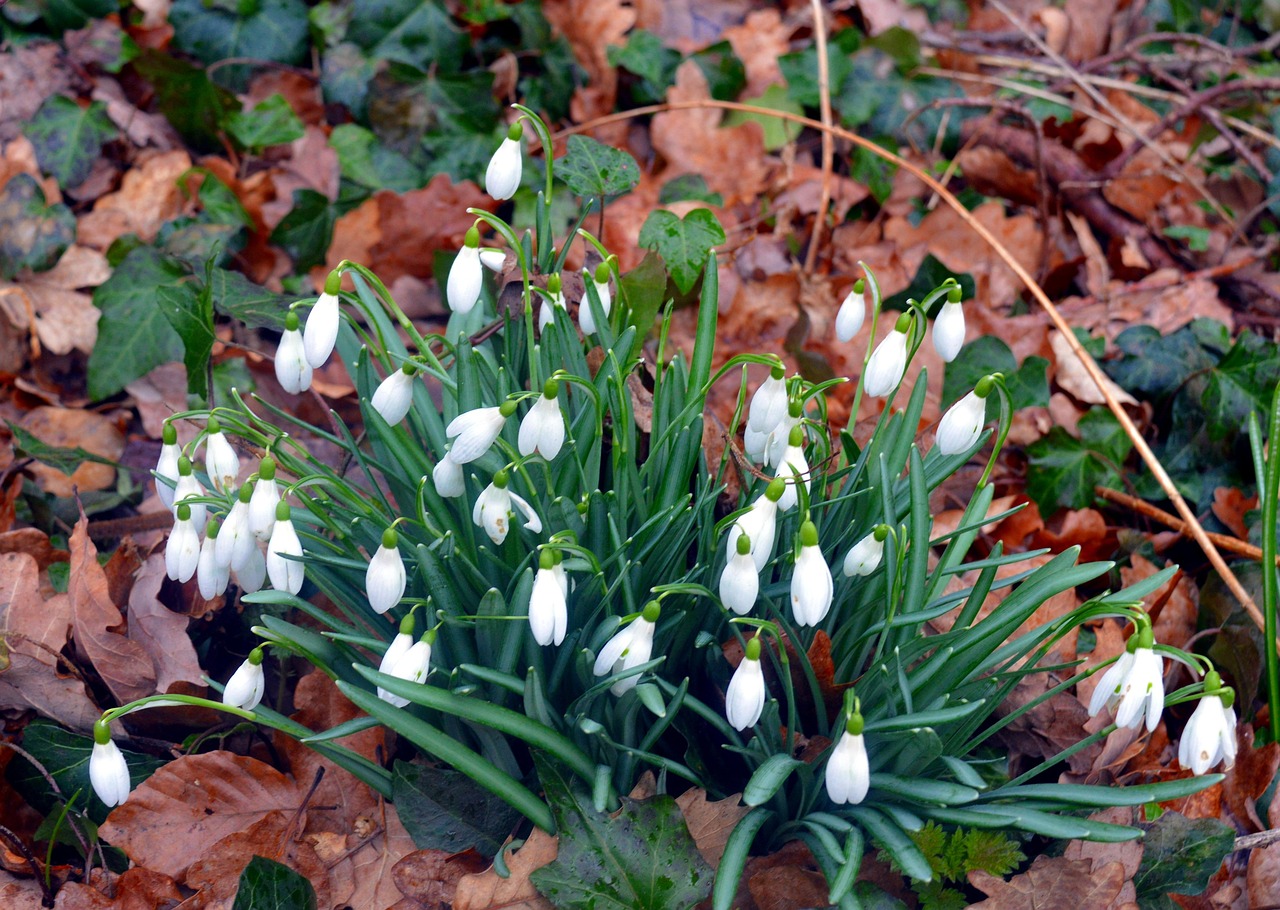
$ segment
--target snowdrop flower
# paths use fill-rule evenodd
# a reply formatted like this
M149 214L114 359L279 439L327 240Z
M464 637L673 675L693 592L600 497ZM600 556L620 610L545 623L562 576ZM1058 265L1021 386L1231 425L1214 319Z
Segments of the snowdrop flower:
M745 615L751 611L757 600L759 588L759 575L751 550L751 540L747 534L739 533L736 539L734 552L728 559L719 581L719 594L723 604L738 615Z
M755 725L759 719L766 701L766 688L760 660L761 644L757 635L747 641L744 656L732 676L726 692L726 716L730 724L739 731Z
M340 301L338 296L341 284L341 273L335 269L327 277L323 291L310 311L303 334L303 345L307 363L313 370L318 369L325 364L335 347L340 325Z
M162 448L154 472L156 476L155 485L157 494L166 507L172 512L174 508L175 486L178 480L178 461L182 454L181 448L177 443L177 430L167 421L162 429Z
M800 531L800 552L796 559L791 584L791 600L795 621L802 626L816 625L823 620L829 611L833 600L833 581L830 570L819 547L816 527L812 521L804 521Z
M785 513L796 506L799 500L797 487L802 484L808 492L810 488L810 469L803 449L804 433L802 426L798 425L791 428L787 446L781 453L775 477L785 480L786 486L778 504L779 509Z
M413 403L414 381L417 369L413 363L406 361L401 368L388 375L373 393L370 403L372 408L391 426L396 426L406 417Z
M553 274L547 277L546 291L550 297L543 296L540 303L538 326L540 332L545 331L546 327L554 322L555 310L567 311L566 303L562 290L562 281L560 275Z
M475 409L456 416L446 427L446 435L455 438L447 456L459 465L471 463L486 454L500 434L507 419L515 412L516 405L515 401L505 401L501 406Z
M550 644L559 645L563 642L567 629L567 607L565 591L557 577L555 569L557 562L556 554L551 549L543 549L539 556L539 568L536 574L530 598L528 615L530 627L535 640L540 645L545 646Z
M415 622L412 611L401 620L398 632L384 653L378 669L382 673L390 674L392 668L400 659L406 655L414 643ZM395 700L398 698L379 686L377 690L378 697L393 704L400 706L407 704L407 700L400 703Z
M250 549L248 558L243 566L238 569L232 569L232 576L236 583L243 593L254 593L261 589L266 579L266 566L264 556L259 546L255 543Z
M952 405L940 420L936 437L937 447L942 455L953 455L968 451L976 444L986 420L986 402L995 381L991 375L980 380L972 391Z
M864 721L856 706L847 716L845 728L828 759L825 772L825 785L828 796L834 803L855 805L862 802L869 790L869 763L863 735Z
M496 200L509 200L520 186L522 171L522 159L521 140L523 129L522 124L518 121L509 128L507 136L492 157L487 168L485 182L487 193Z
M219 536L219 521L209 521L206 530L206 535L201 545L197 564L196 575L201 596L206 600L211 600L224 592L229 582L230 574L229 564L219 562L216 553L216 543Z
M608 262L601 262L596 268L593 274L583 271L584 287L594 286L599 299L602 312L606 319L610 315L612 302L609 282L610 270ZM581 332L585 335L596 333L596 324L589 297L589 293L584 293L580 306L579 316Z
M1095 689L1089 705L1089 716L1096 716L1104 705L1114 710L1116 727L1137 729L1145 719L1148 732L1154 731L1159 722L1164 700L1163 671L1163 659L1154 652L1154 640L1149 620L1144 615L1138 621L1138 629L1130 638L1125 652L1106 672Z
M239 458L221 428L218 419L214 416L209 416L207 424L208 435L205 441L205 451L206 471L214 488L220 492L226 492L231 489L239 470Z
M433 629L425 632L421 638L410 646L388 669L388 675L421 685L429 674L431 653L436 634ZM387 692L382 696L385 701L402 708L410 703L408 699Z
M459 251L450 268L446 288L446 300L451 311L460 314L466 314L472 310L479 299L483 288L483 269L480 256L478 229L473 225L464 235L464 245Z
M223 703L247 711L253 711L261 701L265 690L265 677L262 665L264 651L259 647L252 650L245 661L238 668L225 685L222 699Z
M601 649L592 669L595 676L602 676L626 672L649 661L652 654L653 639L657 621L660 615L660 605L655 601L649 601L640 616L612 636ZM610 689L615 696L621 696L634 687L638 681L638 673L614 682Z
M906 368L908 335L912 322L911 313L904 313L898 320L895 327L873 352L867 364L863 380L866 394L875 397L886 397L894 391L902 380Z
M530 456L536 451L549 461L553 460L562 448L565 435L565 424L558 400L559 383L554 379L546 381L542 394L521 421L518 438L518 450L522 456Z
M189 506L192 522L197 532L202 532L207 520L207 509L205 504L194 499L205 495L205 490L194 475L193 467L190 460L184 456L180 456L178 463L178 479L174 489L175 506L173 510L176 516L177 505L185 503Z
M297 595L301 589L305 575L303 562L298 561L304 553L291 519L291 509L287 501L282 500L277 504L276 519L269 541L266 559L266 569L273 588Z
M842 570L845 577L868 576L877 569L883 558L884 541L888 534L888 526L883 524L878 526L856 543L845 556Z
M541 521L528 502L518 495L510 492L508 488L509 475L504 469L495 474L492 482L479 496L473 508L473 524L483 528L494 544L502 544L509 531L509 517L513 504L527 518L524 528L538 534L542 529Z
M257 541L268 541L271 535L280 498L276 479L276 462L270 455L266 455L260 462L257 481L253 489L248 510L248 528Z
M433 483L437 492L441 497L450 498L461 496L465 493L465 481L462 466L451 457L451 453L447 453L434 467L432 473Z
M290 394L299 394L310 388L313 370L308 360L297 314L291 310L286 314L285 327L278 346L274 364L277 379L282 388Z
M1237 750L1236 728L1237 720L1233 709L1234 691L1229 687L1223 687L1217 670L1210 670L1204 677L1205 692L1184 729L1179 745L1179 764L1200 776L1221 762L1225 770L1234 766Z
M192 509L187 503L181 503L177 508L177 517L166 544L165 557L166 571L169 578L184 583L194 575L198 564L201 547L199 535L192 520Z
M398 603L403 596L407 583L406 569L398 547L398 536L394 528L387 528L382 534L380 546L371 559L366 572L366 594L371 607L377 614L384 614Z
M249 527L249 514L250 502L254 489L254 484L246 482L239 490L236 501L230 509L217 537L214 553L217 564L237 571L244 566L250 557L250 551L256 546L256 541Z
M802 405L799 401L789 402L787 411L767 435L765 441L763 462L765 466L781 466L783 456L791 437L792 431L801 425L802 419Z
M748 456L757 463L763 462L768 438L775 428L788 414L788 399L784 368L780 363L771 368L771 375L758 387L749 404L747 425L744 431L744 447Z
M864 323L866 314L865 289L865 279L858 279L843 301L838 311L835 324L836 334L839 341L847 343L855 337Z
M506 253L497 249L480 249L479 256L482 265L494 272L502 272L506 263Z
M961 291L959 287L954 287L949 291L948 299L943 305L934 321L932 339L935 350L945 362L950 363L955 359L964 343L966 330L964 314L960 301Z
M751 543L751 552L757 572L762 570L771 557L776 533L776 520L778 512L778 503L785 491L785 484L776 478L768 486L765 493L753 502L749 510L738 518L729 529L727 542L730 553L737 549L737 540L740 535L746 535Z
M89 775L94 792L106 806L113 807L126 801L131 789L130 775L127 763L121 751L111 738L107 724L100 719L94 723L94 744L89 763Z

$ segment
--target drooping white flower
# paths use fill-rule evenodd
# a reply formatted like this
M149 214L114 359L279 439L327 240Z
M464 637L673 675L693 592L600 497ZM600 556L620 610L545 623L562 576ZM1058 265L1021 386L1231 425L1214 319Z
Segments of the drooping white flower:
M838 311L835 324L836 334L839 341L847 343L855 337L864 323L866 314L865 283L863 279L858 279L844 299Z
M536 451L549 461L553 460L562 448L565 436L565 424L558 400L559 384L555 379L545 382L543 393L525 415L521 422L518 437L518 449L523 456L530 456Z
M406 417L412 406L416 368L411 362L406 361L401 368L390 373L379 385L371 397L370 405L389 425L394 427Z
M817 530L812 521L805 521L801 527L800 536L801 547L795 563L790 590L793 613L796 623L801 626L816 625L823 620L829 611L833 600L833 579L818 542Z
M542 296L539 311L538 324L539 332L545 331L547 326L554 322L557 310L567 313L567 307L562 288L562 282L560 274L553 274L547 277L546 290L550 297Z
M745 534L751 542L751 553L757 572L761 571L771 558L775 539L778 502L783 494L785 485L776 479L770 483L765 493L753 502L750 509L730 526L727 537L728 552L732 553L736 550L738 536Z
M758 722L766 702L767 693L760 658L760 642L758 637L753 637L747 641L744 657L735 671L726 690L725 705L726 717L731 725L740 731L752 726Z
M887 527L882 530L878 527L855 544L844 557L842 572L846 577L867 576L877 569L883 559L884 540L887 535Z
M483 289L484 274L480 256L478 230L473 226L466 232L463 245L451 265L446 286L446 300L451 311L460 314L469 313L478 301Z
M506 253L501 250L495 249L484 249L482 248L479 253L481 264L492 271L501 273L505 267L506 261Z
M594 287L600 302L602 312L606 319L610 315L612 300L609 282L610 270L607 262L602 262L596 268L593 274L584 269L583 273L584 287ZM580 328L584 335L590 335L596 332L596 324L590 301L589 293L584 293L580 306L579 317Z
M651 657L656 623L660 615L660 608L656 601L649 601L640 616L612 636L601 649L593 666L593 675L600 676L623 673L649 661ZM617 681L611 687L611 692L619 697L637 685L639 674L633 674Z
M269 540L266 558L266 569L273 588L297 595L301 589L305 576L304 565L300 560L303 550L291 518L291 510L287 501L281 500L277 506L276 520Z
M435 464L432 473L433 483L437 492L441 497L450 498L461 496L465 493L465 481L462 466L451 457L451 453L448 453Z
M227 492L232 489L239 470L239 458L221 428L218 419L214 416L210 416L207 423L208 435L205 440L205 454L206 472L215 489L221 492Z
M468 464L482 457L489 449L500 434L507 419L516 409L515 401L505 401L501 406L474 409L458 415L446 426L446 436L456 437L447 455L458 465Z
M430 673L430 659L435 636L435 630L428 630L419 640L411 645L390 667L387 671L390 675L410 682L422 684ZM399 707L403 707L409 704L409 700L387 692L381 697L390 703Z
M207 508L205 503L196 500L205 495L205 490L196 477L190 460L184 456L180 456L178 463L178 479L174 489L174 505L173 510L176 515L178 504L186 503L190 508L191 520L198 533L202 532L207 520Z
M274 363L276 377L281 387L290 394L299 394L310 388L313 370L307 358L304 340L299 327L299 319L296 313L290 310L285 319L285 328L280 340Z
M250 557L250 552L256 547L256 540L249 526L249 507L254 488L253 483L245 483L239 490L236 501L230 509L217 537L214 554L219 565L238 571L246 564Z
M943 416L939 423L936 438L936 443L940 453L944 455L953 455L968 451L976 444L986 420L986 394L982 394L984 380L979 381L979 386L952 405ZM990 385L984 390L989 393Z
M230 564L220 562L217 557L216 548L220 527L218 521L209 521L206 530L206 535L201 545L197 566L196 575L201 596L206 600L211 600L224 592L229 582L230 574Z
M177 443L177 430L167 421L163 426L161 452L154 471L156 476L155 483L156 492L160 499L171 512L174 510L175 486L178 480L178 461L182 454L181 448ZM168 479L169 483L165 483L164 479Z
M856 805L864 800L869 790L869 761L862 732L863 722L861 715L854 712L848 719L844 730L828 758L825 773L825 786L828 796L834 803Z
M802 426L798 425L791 429L788 444L779 457L775 476L783 480L786 485L778 504L780 511L787 512L799 503L798 487L802 484L807 492L810 488L810 469L803 449L804 433Z
M261 701L265 690L265 675L262 665L263 653L261 648L254 648L245 661L238 667L225 686L222 699L223 703L247 711L253 711Z
M121 751L110 737L109 729L103 720L94 723L94 744L89 763L89 773L91 784L96 795L107 807L114 807L126 801L131 789L130 775L127 763Z
M782 458L794 430L801 426L802 420L801 406L799 402L792 402L789 406L787 413L775 424L773 428L766 436L763 449L763 465L776 467L782 463Z
M953 295L958 299L945 301L934 322L932 339L935 350L944 362L950 363L958 354L964 343L966 328L962 306L958 300L959 294L957 288Z
M751 549L751 541L748 535L739 533L719 581L719 594L723 604L738 615L745 615L751 611L757 600L759 589L759 574Z
M565 591L556 575L556 553L545 548L539 555L539 568L536 574L531 593L528 614L531 631L536 642L543 647L550 644L559 645L564 641L567 629L567 605Z
M414 643L415 622L411 611L401 621L398 633L389 645L384 653L379 666L379 672L390 674L391 670L401 658L405 656ZM400 703L396 701L397 697L388 692L383 687L378 687L377 692L379 698L402 707L407 701Z
M483 528L494 544L500 544L505 540L510 528L508 517L515 506L526 518L525 528L536 533L542 530L541 521L528 502L508 489L509 474L504 470L496 473L492 481L479 496L473 508L473 524Z
M377 614L384 614L397 604L403 596L407 585L407 572L398 547L398 536L394 528L388 528L383 533L379 548L371 559L366 571L366 594L371 607Z
M509 200L520 186L522 171L522 158L521 139L523 128L518 121L510 127L508 134L492 157L487 168L485 182L487 193L496 200Z
M784 368L779 364L772 368L770 376L758 387L749 404L747 424L744 430L744 448L747 456L757 463L764 463L769 438L781 421L787 417L789 405Z
M1237 752L1236 717L1233 707L1234 690L1222 686L1220 676L1216 670L1210 670L1205 677L1205 692L1184 729L1179 745L1179 765L1192 771L1194 775L1201 775L1221 762L1224 769L1230 769L1234 764Z
M1116 726L1122 728L1136 728L1142 725L1144 718L1149 732L1154 731L1159 722L1164 700L1163 659L1154 652L1154 644L1149 621L1140 621L1138 631L1131 637L1127 649L1104 675L1095 689L1089 707L1090 717L1098 714L1104 705L1114 710Z
M340 301L338 296L341 285L341 273L335 270L327 276L324 289L309 313L303 334L304 350L308 364L314 369L319 369L325 364L335 347L340 325Z
M256 543L250 548L248 557L244 565L238 569L232 568L232 575L238 587L246 594L254 593L261 589L266 579L266 569L265 558L261 548Z
M201 547L200 538L191 518L192 508L184 502L177 506L177 516L166 545L165 556L166 572L169 578L184 583L194 575L198 564Z
M865 393L874 397L887 397L896 389L903 377L906 368L908 332L910 328L912 318L910 314L903 314L894 329L874 350L867 364L863 380Z
M248 512L248 526L253 537L259 541L266 541L270 539L276 516L276 509L280 499L276 476L276 463L273 457L266 455L260 462L257 481L252 491Z

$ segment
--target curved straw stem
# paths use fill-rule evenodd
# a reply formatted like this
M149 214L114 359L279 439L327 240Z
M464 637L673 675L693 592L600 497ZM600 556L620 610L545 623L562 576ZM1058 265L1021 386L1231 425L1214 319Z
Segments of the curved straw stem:
M1102 395L1105 401L1180 516L1187 523L1187 529L1213 567L1259 629L1265 629L1265 620L1260 609L1228 566L1194 513L1176 488L1165 469L1113 394L1109 391L1105 376L1096 362L1077 339L1069 324L1033 277L998 239L964 207L957 197L930 174L908 161L853 132L839 127L826 125L807 117L740 103L709 99L700 101L676 102L648 106L602 117L563 130L559 135L584 132L599 126L638 117L679 110L716 109L776 117L824 132L853 144L908 172L930 188L983 240L1021 281L1047 314Z

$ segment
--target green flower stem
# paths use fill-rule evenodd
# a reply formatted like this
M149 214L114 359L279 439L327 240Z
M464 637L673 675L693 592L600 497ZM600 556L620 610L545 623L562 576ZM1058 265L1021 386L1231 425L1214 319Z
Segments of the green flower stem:
M986 467L977 484L978 488L986 487L1011 428L1013 412L1011 397L1004 378L1002 374L996 373L996 384L1000 397L1000 413L997 434L994 446Z
M443 368L430 347L427 340L417 329L412 322L395 301L390 292L378 276L365 266L344 259L337 268L351 270L357 274L373 287L381 299L388 314L395 320L411 339L421 355L442 372Z
M1280 455L1276 451L1277 442L1280 438L1280 382L1272 394L1268 430L1269 450L1264 462L1266 472L1258 477L1258 485L1262 498L1262 556L1261 563L1263 584L1264 650L1271 737L1272 742L1280 741L1280 662L1277 658L1277 612L1280 601L1280 580L1277 575L1277 499L1280 494ZM1261 450L1260 441L1255 446L1255 465ZM1257 434L1251 434L1252 438L1257 439Z

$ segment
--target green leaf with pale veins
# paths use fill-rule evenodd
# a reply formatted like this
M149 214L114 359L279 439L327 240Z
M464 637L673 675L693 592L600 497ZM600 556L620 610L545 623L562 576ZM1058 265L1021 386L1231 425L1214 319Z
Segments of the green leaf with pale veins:
M639 245L657 251L668 265L673 280L682 293L688 293L695 285L711 249L725 242L726 236L717 218L709 209L699 208L691 211L682 219L667 210L656 210L650 213L640 232Z
M288 306L294 298L275 293L245 277L242 273L221 268L214 268L210 274L209 283L213 305L218 314L230 317L252 328L282 329Z
M309 45L307 4L300 0L255 0L251 3L222 5L201 0L176 0L170 10L169 21L174 30L174 45L208 64L231 58L245 58L295 64L304 63ZM219 68L219 77L237 87L248 79L249 66L234 65ZM246 9L243 16L239 7Z
M47 205L44 193L38 182L28 174L20 174L11 178L0 190L0 232L0 277L12 278L21 270L43 271L52 268L75 239L76 220L69 208L62 204Z
M1169 897L1170 893L1193 895L1202 893L1234 847L1235 830L1214 818L1190 819L1175 811L1167 811L1154 823L1141 825L1145 831L1143 859L1134 879L1139 904L1144 908L1168 908L1174 910L1178 905Z
M230 136L242 149L261 150L272 146L288 144L305 135L305 126L282 95L274 94L248 111L240 111L233 113L226 118L225 128Z
M313 887L305 877L288 866L261 856L254 856L240 875L238 889L232 910L317 910L317 898Z
M639 167L632 155L586 136L575 135L569 137L567 154L556 162L555 173L577 195L583 197L605 197L622 195L634 189L639 180Z
M117 129L108 116L106 106L96 101L83 107L70 97L54 95L46 99L23 131L34 147L41 170L55 177L64 188L75 188L87 178L105 143L117 135Z
M1114 416L1105 408L1096 406L1080 418L1077 428L1079 439L1060 427L1055 427L1044 437L1027 447L1029 466L1027 481L1027 494L1038 506L1042 514L1047 516L1059 508L1079 509L1090 505L1095 499L1094 487L1100 485L1120 489L1124 461L1132 448L1132 443Z
M208 287L197 289L191 282L158 288L157 301L161 311L182 340L184 348L183 361L187 371L188 393L206 400L208 392L208 364L214 342L213 308Z

